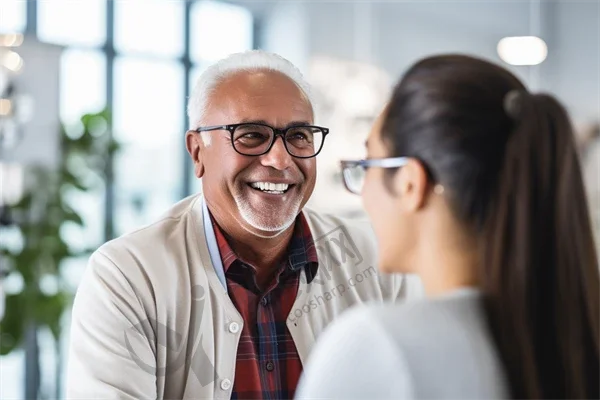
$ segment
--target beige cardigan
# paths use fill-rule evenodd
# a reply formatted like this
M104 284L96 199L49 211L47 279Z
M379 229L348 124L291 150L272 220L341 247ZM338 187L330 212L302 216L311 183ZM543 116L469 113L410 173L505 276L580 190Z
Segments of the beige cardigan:
M178 202L157 222L105 244L92 255L76 296L73 309L67 378L67 398L178 399L229 399L235 375L236 353L243 320L231 301L211 262L203 227L203 197L195 195ZM350 221L318 214L305 207L304 212L317 246L319 266L315 279L308 284L303 270L297 298L287 323L302 362L306 361L316 338L332 320L351 305L368 301L381 302L421 295L421 285L411 277L400 275L390 276L377 271L375 242L369 224L363 221Z

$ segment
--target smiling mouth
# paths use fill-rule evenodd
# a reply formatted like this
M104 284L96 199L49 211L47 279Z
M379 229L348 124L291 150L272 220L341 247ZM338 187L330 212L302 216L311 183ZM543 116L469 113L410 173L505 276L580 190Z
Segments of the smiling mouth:
M253 189L265 193L272 194L276 194L280 195L285 193L295 185L291 184L280 183L262 182L254 182L247 184Z

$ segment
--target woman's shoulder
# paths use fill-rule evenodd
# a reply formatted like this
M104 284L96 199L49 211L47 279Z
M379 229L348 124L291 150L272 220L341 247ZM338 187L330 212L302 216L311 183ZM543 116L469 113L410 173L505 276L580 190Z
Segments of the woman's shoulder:
M421 343L424 348L438 349L444 346L458 346L466 349L473 340L489 342L490 336L481 294L477 289L464 288L437 297L408 301L401 304L389 304L355 311L356 316L348 315L351 319L370 319L370 324L378 326L381 331L392 337L397 346L403 347L406 343L414 348L416 344Z
M355 305L344 311L341 315L337 317L333 324L342 324L355 323L359 320L370 319L374 318L379 319L392 316L406 318L412 318L416 315L424 312L436 314L440 310L457 310L465 309L480 308L482 296L479 290L467 288L457 290L451 293L434 297L417 297L391 302L368 302Z
M397 364L402 364L406 369L425 371L429 374L443 373L447 369L470 366L474 369L490 370L497 371L499 363L493 339L488 327L481 295L477 290L463 289L447 295L392 304L365 305L353 308L344 313L325 332L323 346L331 350L334 346L341 352L349 352L369 342L370 350L364 357L371 356L377 358L385 357Z
M401 354L393 350L395 344L388 334L376 320L373 313L377 307L361 305L348 310L335 320L319 337L315 346L311 351L298 388L296 399L311 399L315 398L328 399L352 398L357 399L404 399L413 398L412 385L409 372ZM390 383L388 373L394 370L395 380Z
M372 394L379 398L390 396L394 398L436 397L441 393L452 393L458 396L475 397L502 394L502 372L491 336L488 331L480 295L476 290L460 290L446 296L416 300L399 304L357 306L345 312L324 331L309 359L309 381L319 382L319 387L335 388L335 393L340 393L342 387L350 385L351 389L343 391L355 398L368 397ZM337 384L320 382L320 379L332 379L330 373L337 370L336 376L343 376ZM393 376L394 388L380 389L388 384Z
M397 325L404 330L411 327L416 328L425 324L436 324L454 322L450 325L481 319L484 314L481 294L478 290L468 288L457 290L448 294L431 298L422 298L390 303L365 303L356 305L345 311L332 323L326 331L339 330L343 331L356 326L368 326L374 330L387 331Z

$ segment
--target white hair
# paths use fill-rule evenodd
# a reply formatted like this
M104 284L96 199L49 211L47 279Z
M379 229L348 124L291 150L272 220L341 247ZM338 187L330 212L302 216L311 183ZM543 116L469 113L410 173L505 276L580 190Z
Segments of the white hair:
M216 86L226 78L238 72L265 70L275 71L283 74L289 78L303 91L312 107L313 107L313 101L310 86L306 81L299 69L286 59L279 55L261 50L252 50L233 54L208 67L201 75L196 84L189 99L187 109L190 129L194 129L200 126L202 122L210 101L210 97ZM207 140L210 135L208 137L203 140Z

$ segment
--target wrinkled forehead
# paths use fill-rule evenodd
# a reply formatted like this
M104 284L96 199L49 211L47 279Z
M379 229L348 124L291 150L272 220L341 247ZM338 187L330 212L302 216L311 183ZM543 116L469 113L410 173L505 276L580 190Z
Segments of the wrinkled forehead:
M250 119L271 120L277 122L298 120L312 122L314 117L312 106L306 94L292 79L279 72L263 70L239 72L231 75L222 80L212 91L206 116L210 118L218 113L222 117L226 116L232 119Z

